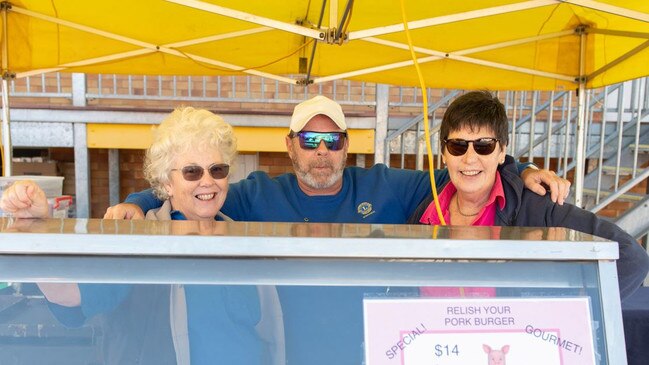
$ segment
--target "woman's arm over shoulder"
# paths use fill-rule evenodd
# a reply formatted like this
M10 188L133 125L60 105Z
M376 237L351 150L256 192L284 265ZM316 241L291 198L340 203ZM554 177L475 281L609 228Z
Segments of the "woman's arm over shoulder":
M156 197L153 192L153 189L150 188L139 192L129 194L126 199L124 203L129 203L137 205L141 208L145 214L148 210L158 208L162 206L163 202Z
M105 213L102 219L144 219L147 212L152 209L160 208L164 203L154 195L152 189L147 189L139 192L129 194L126 199L125 202L109 207Z

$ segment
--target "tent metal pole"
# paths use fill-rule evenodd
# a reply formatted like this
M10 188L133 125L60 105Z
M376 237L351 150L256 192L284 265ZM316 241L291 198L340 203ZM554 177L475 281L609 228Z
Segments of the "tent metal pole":
M339 44L342 44L342 40L339 39L344 35L342 33L345 26L345 24L353 6L353 1L355 0L348 0L342 17L340 20L338 27L336 30L336 34L333 41L335 42L339 42Z
M12 150L10 130L9 91L9 79L11 75L8 69L8 29L7 20L8 4L3 2L1 12L3 28L2 47L2 138L3 160L3 176L12 176Z
M9 105L9 84L7 78L3 75L2 84L2 137L3 159L3 176L11 176L12 174L11 166L12 156L12 152L9 119L10 118Z
M578 34L580 38L579 78L578 95L578 103L577 107L578 119L576 129L576 161L574 183L575 181L575 205L579 207L583 207L583 189L584 181L585 159L585 144L586 122L586 78L584 77L585 71L585 57L586 37L585 28L581 26L578 30Z
M527 68L515 66L463 56L465 54L473 53L474 49L462 50L450 53L432 50L419 47L415 47L416 52L432 55L430 56L421 58L417 61L420 64L437 61L442 59L453 60L521 73L571 82L575 82L576 75L564 75L548 72L535 70ZM339 74L326 76L314 79L313 82L317 84L340 79L349 78L372 73L409 66L413 64L413 60L408 60L369 68L351 71ZM406 50L408 46L401 43L373 38L363 40L373 43ZM475 48L475 50L486 50L499 48L498 44L491 47L481 47ZM515 44L508 41L507 44Z
M308 38L319 39L324 39L321 29L311 29L298 25L269 18L267 18L225 7L196 0L166 0L167 2L174 3L216 14L240 20L247 22L264 26L298 35L302 35Z
M337 23L338 19L338 1L331 1L329 7L329 27L330 29L333 25Z
M308 69L304 80L303 81L304 85L307 86L313 81L309 79L311 78L310 77L314 61L317 45L319 43L315 42L314 41L313 45L310 59L309 60ZM324 15L327 1L323 0L321 10L317 27L320 28L322 24L322 22Z
M389 147L386 143L388 129L389 109L389 86L386 84L376 84L376 115L375 138L375 146L374 163L384 163L389 167ZM403 146L403 140L401 142Z
M45 21L97 35L143 48L131 51L68 63L52 68L28 71L19 73L19 77L24 77L35 74L41 74L47 72L54 72L67 68L76 67L126 58L134 57L145 54L157 52L161 52L179 57L188 58L194 61L262 77L268 78L295 85L296 81L289 78L260 71L253 69L248 69L243 66L235 65L188 53L179 51L173 48L185 47L196 42L201 43L251 34L269 30L266 28L257 28L229 33L221 35L215 35L198 39L178 42L167 45L158 45L123 36L113 33L67 21L42 14L18 7L11 7L12 11L24 15ZM325 38L325 32L319 32L317 38Z
M511 4L481 9L431 18L412 21L408 23L408 28L412 30L463 21L473 19L477 19L496 15L528 10L546 6L555 6L559 4L559 0L532 0ZM401 23L391 25L349 32L349 40L353 40L390 34L404 31L404 25ZM166 0L169 1L181 1L179 0Z
M563 2L580 6L587 8L612 14L624 17L631 19L647 22L649 21L649 15L638 11L636 11L622 7L606 4L599 1L587 0L560 0Z

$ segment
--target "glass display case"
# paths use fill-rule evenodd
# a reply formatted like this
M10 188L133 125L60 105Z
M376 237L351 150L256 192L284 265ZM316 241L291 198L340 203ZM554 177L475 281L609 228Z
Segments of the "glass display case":
M487 347L514 362L532 363L523 341L551 343L557 364L625 364L626 358L616 269L617 243L563 228L465 227L299 223L140 221L69 219L28 220L4 218L0 219L0 280L6 288L0 290L0 363L16 364L47 363L53 364L180 363L191 354L191 363L216 363L232 355L239 363L336 364L458 364L482 357L487 364ZM45 299L40 289L46 285L73 283L81 292L81 306L55 304ZM379 333L394 325L398 332L384 334L391 345L381 345ZM557 323L534 326L536 319L556 317ZM200 331L209 333L201 351L198 341ZM569 337L569 326L580 327L580 334ZM492 315L486 316L487 307L498 307ZM478 349L472 343L492 342ZM583 315L580 324L567 324ZM573 361L569 353L583 352ZM522 315L523 305L532 314Z

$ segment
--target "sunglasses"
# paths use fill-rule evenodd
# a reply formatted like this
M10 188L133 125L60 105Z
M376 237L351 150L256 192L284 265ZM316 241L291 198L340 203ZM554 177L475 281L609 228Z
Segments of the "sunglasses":
M341 150L344 146L347 133L345 132L321 132L301 131L296 133L291 131L289 135L290 138L298 137L300 146L303 149L317 149L321 142L323 140L328 150L336 151Z
M448 151L451 155L456 156L460 156L464 155L467 151L469 146L469 142L473 144L473 148L477 154L482 155L490 155L494 151L499 139L493 138L480 138L475 140L453 139L445 139L443 140Z
M179 169L172 169L171 171L177 170L181 171L183 178L187 181L196 181L200 180L203 176L205 170L203 167L195 165L189 165ZM227 177L229 172L229 164L220 164L214 163L207 168L210 176L214 179L223 179Z

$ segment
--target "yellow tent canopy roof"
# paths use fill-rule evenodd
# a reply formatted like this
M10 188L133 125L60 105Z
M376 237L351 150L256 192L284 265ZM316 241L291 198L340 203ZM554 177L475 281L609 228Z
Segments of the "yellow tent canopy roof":
M320 27L321 7L313 2L297 0L140 0L136 1L118 0L22 0L6 3L6 21L2 25L4 54L3 69L20 77L50 71L101 73L177 75L211 75L254 74L290 83L302 82L311 63L309 82L319 83L342 78L401 85L419 85L407 47L399 2L392 0L353 0L350 12L345 12L347 1L329 1L324 10ZM592 88L649 75L649 1L532 0L528 1L411 1L406 1L406 17L428 87L546 90L575 88L580 77L585 77L587 87Z

